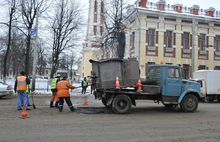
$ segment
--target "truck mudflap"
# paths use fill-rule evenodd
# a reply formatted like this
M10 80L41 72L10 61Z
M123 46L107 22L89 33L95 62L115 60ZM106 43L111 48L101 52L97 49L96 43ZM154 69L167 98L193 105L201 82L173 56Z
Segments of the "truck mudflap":
M203 97L199 91L195 89L188 89L184 91L180 96L178 100L179 105L180 104L185 96L187 94L193 92L193 93L197 93L199 95L200 99L203 98Z

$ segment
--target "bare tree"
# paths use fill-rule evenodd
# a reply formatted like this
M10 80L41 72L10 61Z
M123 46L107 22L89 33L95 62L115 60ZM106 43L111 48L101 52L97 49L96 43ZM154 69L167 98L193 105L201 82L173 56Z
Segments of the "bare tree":
M44 74L44 70L47 64L46 56L45 51L45 47L43 42L40 38L38 46L38 58L37 62L38 60L37 65L38 72L41 76L42 75Z
M19 33L17 29L12 28L11 33L11 41L10 45L11 45L10 49L8 53L7 63L6 70L6 75L9 75L9 73L13 75L16 75L18 69L20 69L24 68L25 64L24 62L25 58L24 53L25 49L24 47L25 43L25 39L23 35L24 34ZM4 60L4 56L7 50L8 36L8 34L4 36L6 37L2 37L2 40L0 40L1 47L3 47L0 51L3 51L1 52L0 53L0 62L4 63L3 62ZM1 69L4 69L3 66L4 65L1 65ZM18 62L18 59L23 62ZM19 63L19 65L18 67L18 63Z
M11 43L11 36L12 24L13 20L15 20L16 19L15 14L17 7L17 0L9 0L11 1L7 1L7 5L8 4L10 8L9 9L9 21L5 23L4 22L0 24L4 24L8 26L8 30L7 47L4 57L4 61L3 70L4 68L3 76L3 80L4 84L6 81L7 66L8 67L7 65L8 57L10 49Z
M103 48L113 48L115 43L116 43L117 33L118 33L117 30L120 26L123 30L124 28L122 23L123 19L123 18L125 14L126 8L125 6L128 1L129 0L109 0L108 4L105 6L104 21L106 31L105 32L101 38L101 40L100 39L98 40L103 42L101 42ZM114 53L113 56L115 56Z
M79 0L70 1L66 0L60 0L56 1L56 6L55 6L53 15L49 21L53 36L53 46L52 44L53 49L52 60L52 64L51 77L53 78L54 73L55 73L59 66L59 58L60 52L61 54L63 50L73 48L76 44L75 45L77 35L77 31L79 31L83 23L84 22L80 4Z
M20 4L21 8L22 18L24 26L25 27L18 27L26 36L26 49L25 58L26 56L25 63L25 73L27 77L29 74L29 58L30 54L31 36L28 34L27 34L29 30L33 28L35 17L36 19L37 10L41 13L45 11L48 7L46 6L50 5L48 3L49 0L20 0Z

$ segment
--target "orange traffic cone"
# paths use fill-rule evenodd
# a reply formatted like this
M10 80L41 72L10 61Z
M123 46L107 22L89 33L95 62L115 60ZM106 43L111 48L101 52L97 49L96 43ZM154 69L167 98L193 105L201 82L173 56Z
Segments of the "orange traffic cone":
M24 110L22 112L22 116L19 116L19 118L26 119L26 118L30 118L31 117L27 116L26 105L24 105Z
M85 96L84 105L88 105L87 98Z
M121 85L119 84L119 80L117 75L116 77L116 82L115 89L120 89Z
M139 87L138 88L136 92L143 92L143 90L141 88L142 84L141 83L141 79L139 77L139 80L137 84L135 84Z

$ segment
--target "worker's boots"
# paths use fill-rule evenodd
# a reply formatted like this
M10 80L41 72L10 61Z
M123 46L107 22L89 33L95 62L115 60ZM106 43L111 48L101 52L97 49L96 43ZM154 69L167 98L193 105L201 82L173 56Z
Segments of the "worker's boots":
M56 102L55 105L56 108L59 108L58 103L60 102Z
M51 108L55 107L53 106L53 102L50 102L50 108Z
M73 106L70 106L70 109L73 113L74 111L75 110Z
M59 112L62 112L63 108L63 106L59 106Z

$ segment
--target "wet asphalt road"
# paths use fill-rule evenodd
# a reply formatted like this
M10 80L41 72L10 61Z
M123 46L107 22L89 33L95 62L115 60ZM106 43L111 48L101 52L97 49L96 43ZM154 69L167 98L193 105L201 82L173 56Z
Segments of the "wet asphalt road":
M137 107L133 107L130 113L125 115L120 115L114 114L111 110L104 107L99 100L95 100L92 95L87 95L87 99L88 105L83 105L85 96L79 95L70 97L76 109L76 112L71 112L65 104L63 112L59 113L57 108L49 108L50 95L44 95L40 96L35 96L34 100L37 108L35 109L31 108L27 113L30 118L26 119L22 119L18 118L22 112L17 110L16 105L17 100L16 96L13 96L0 99L0 105L1 103L0 111L1 115L0 120L0 142L10 141L15 142L44 142L61 141L68 142L72 141L77 142L114 142L112 141L121 142L150 142L154 141L159 142L183 142L187 141L194 142L220 142L220 103L215 102L213 103L200 103L196 112L192 113L183 113L180 109L176 110L172 108L167 108L160 104L156 104L151 101L137 101ZM104 110L104 113L96 114L81 114L80 111L88 108Z

